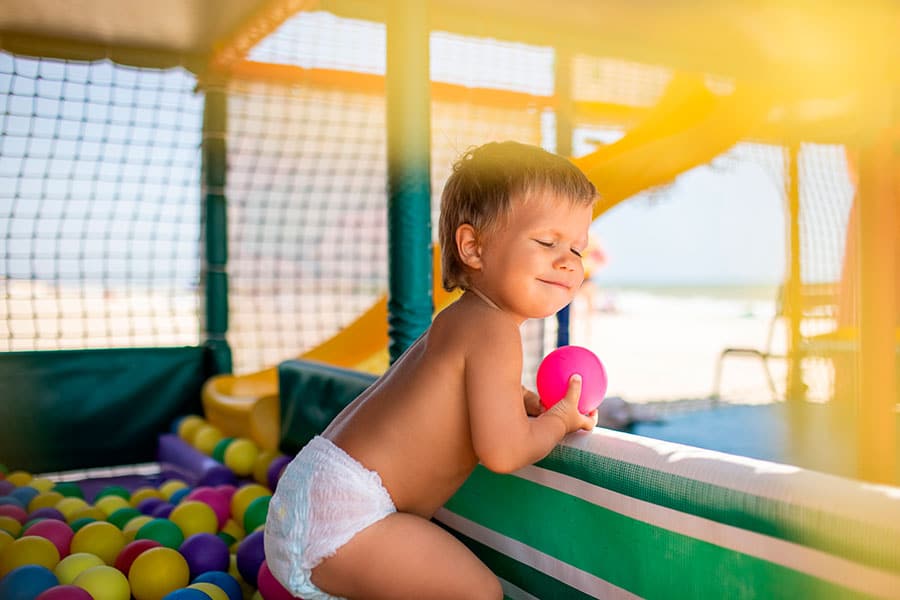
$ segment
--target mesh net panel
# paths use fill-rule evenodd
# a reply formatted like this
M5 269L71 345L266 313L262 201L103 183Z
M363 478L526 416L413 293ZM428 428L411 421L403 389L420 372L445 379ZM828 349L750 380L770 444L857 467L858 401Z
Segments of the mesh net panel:
M384 97L318 89L311 86L234 83L229 90L229 171L227 191L229 202L230 343L234 349L236 372L246 372L277 363L327 339L365 311L386 291L387 269L385 117Z
M3 91L0 142L0 297L0 347L7 350L186 345L199 343L198 297L200 220L199 189L202 98L193 94L194 78L182 69L160 70L126 68L107 62L88 63L18 57L0 52L0 87Z
M383 92L353 91L353 74L384 74L385 32L382 24L339 18L321 11L297 14L250 52L249 59L299 67L290 83L233 82L229 90L229 206L230 342L234 350L236 372L249 372L312 348L347 326L387 291L386 168L386 130ZM541 108L525 105L502 107L475 88L446 100L436 97L432 105L432 214L435 234L441 191L454 160L469 147L488 141L510 139L541 145ZM432 80L446 83L541 95L552 94L552 50L470 38L435 31L431 40ZM549 325L531 324L525 329L526 379L533 380ZM340 72L349 84L343 90L314 79L313 68Z
M855 268L845 268L849 224L855 190L846 156L845 148L839 145L803 144L799 153L801 276L804 292L803 317L801 321L801 335L807 338L833 331L842 325L857 326L858 322L852 288L857 285ZM837 394L845 398L856 394L856 362L853 353L821 354L812 346L810 355L802 361L802 374L809 399L820 401L828 400Z

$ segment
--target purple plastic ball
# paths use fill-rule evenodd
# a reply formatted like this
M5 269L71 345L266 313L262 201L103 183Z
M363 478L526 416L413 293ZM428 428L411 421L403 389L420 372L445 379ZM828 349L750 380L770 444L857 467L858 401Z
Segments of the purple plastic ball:
M233 471L224 465L217 465L209 468L200 478L198 485L214 487L219 485L228 484L233 485L237 483L237 478Z
M55 508L51 507L42 507L31 512L28 516L28 520L41 519L51 519L66 522L66 519L62 512Z
M252 533L244 538L239 545L236 555L236 562L238 571L245 581L253 587L257 587L257 577L260 566L265 559L264 550L264 532L261 530Z
M283 469L290 463L292 459L285 455L280 455L274 458L267 469L267 482L270 490L274 491L281 476Z
M142 514L147 515L151 515L153 510L162 504L164 504L166 501L161 498L155 497L149 497L140 502L136 507Z
M229 549L225 541L213 534L207 533L198 533L187 538L179 547L179 551L188 563L191 579L209 571L227 571L230 564L230 556Z
M174 508L174 505L168 502L163 502L155 507L151 512L149 516L157 518L168 518L168 517Z

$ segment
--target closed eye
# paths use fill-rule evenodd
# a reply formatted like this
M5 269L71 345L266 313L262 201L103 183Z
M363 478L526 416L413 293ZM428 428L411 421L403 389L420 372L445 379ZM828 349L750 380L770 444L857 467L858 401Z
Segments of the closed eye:
M580 258L583 258L582 251L572 248L571 251L573 254Z
M534 241L538 243L540 245L547 248L552 248L556 246L555 242L546 241L538 239L534 239Z

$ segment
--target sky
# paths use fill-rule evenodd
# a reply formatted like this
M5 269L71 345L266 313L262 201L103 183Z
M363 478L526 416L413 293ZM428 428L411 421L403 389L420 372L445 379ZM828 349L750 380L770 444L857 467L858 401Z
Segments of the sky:
M707 166L698 167L680 175L671 187L660 192L656 197L646 194L624 202L599 217L592 228L607 256L607 265L597 273L596 280L611 285L777 285L784 277L786 236L782 196L762 168L754 164L740 163L725 171L719 171Z

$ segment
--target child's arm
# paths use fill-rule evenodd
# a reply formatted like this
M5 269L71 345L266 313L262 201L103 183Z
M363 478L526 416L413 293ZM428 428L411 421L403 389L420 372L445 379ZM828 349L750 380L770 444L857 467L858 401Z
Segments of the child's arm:
M528 389L524 386L522 386L522 392L525 409L528 416L534 417L538 416L544 412L544 409L540 402L539 396L534 392Z
M590 430L597 424L596 412L586 416L577 411L577 401L581 387L580 379L570 381L567 396L553 407L536 418L529 418L525 408L520 380L522 368L521 340L517 326L501 323L486 323L479 331L480 343L473 345L466 359L466 389L473 446L481 463L492 471L511 472L545 457L566 434L581 429Z

